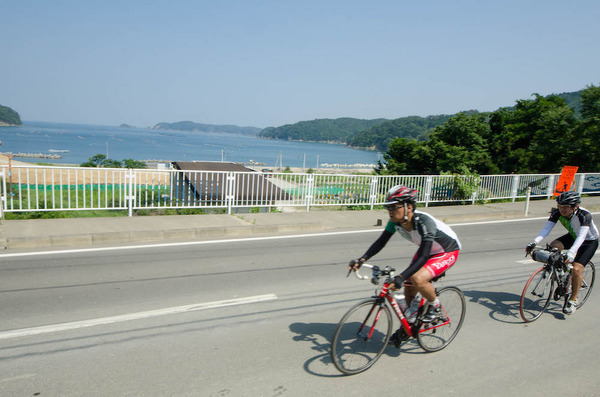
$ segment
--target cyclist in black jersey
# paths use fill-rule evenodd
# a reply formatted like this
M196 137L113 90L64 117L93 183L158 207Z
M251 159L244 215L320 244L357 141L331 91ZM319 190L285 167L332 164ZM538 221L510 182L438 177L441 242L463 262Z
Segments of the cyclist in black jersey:
M349 266L352 270L356 270L365 262L380 251L387 243L396 231L403 237L419 246L417 251L409 266L401 273L395 277L389 287L393 292L405 285L404 292L408 306L419 291L430 303L421 321L430 322L436 319L441 313L440 305L433 286L430 281L443 273L456 262L461 245L455 233L449 226L430 215L419 211L415 211L417 190L400 185L392 188L388 193L385 205L388 210L390 218L386 227L381 235L359 259L351 261Z
M572 293L563 312L570 315L577 310L577 297L582 281L584 267L592 258L598 247L599 232L592 219L591 213L580 206L581 198L578 193L570 191L561 193L557 198L557 209L553 209L546 225L534 240L526 248L526 253L530 253L536 245L544 239L551 231L558 221L567 229L568 233L552 241L550 245L560 250L567 249L565 262L572 265Z

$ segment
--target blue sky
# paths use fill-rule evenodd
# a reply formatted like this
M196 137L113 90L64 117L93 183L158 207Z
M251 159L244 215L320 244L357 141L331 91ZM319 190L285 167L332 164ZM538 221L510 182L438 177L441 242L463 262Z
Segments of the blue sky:
M396 0L370 1L338 0L210 1L194 0L149 1L127 0L111 1L43 1L3 1L0 40L0 103L19 112L23 120L115 125L126 123L143 128L157 123L188 120L201 123L264 127L320 118L356 117L365 119L450 114L469 109L490 111L530 97L533 93L548 94L575 91L600 82L600 1L529 1L433 0L421 2Z

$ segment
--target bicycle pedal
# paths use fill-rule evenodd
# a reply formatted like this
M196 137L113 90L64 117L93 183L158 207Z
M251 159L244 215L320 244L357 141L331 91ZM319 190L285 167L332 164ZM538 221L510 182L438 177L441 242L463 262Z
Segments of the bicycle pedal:
M402 343L403 342L409 339L409 337L404 330L405 329L399 329L394 333L390 339L389 343L394 345L395 348L399 349Z

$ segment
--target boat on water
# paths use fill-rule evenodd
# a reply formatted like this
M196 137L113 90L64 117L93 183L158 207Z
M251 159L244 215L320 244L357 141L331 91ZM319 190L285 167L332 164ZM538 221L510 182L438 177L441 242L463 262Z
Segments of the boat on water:
M67 153L70 151L68 150L52 149L47 150L50 152L61 153Z

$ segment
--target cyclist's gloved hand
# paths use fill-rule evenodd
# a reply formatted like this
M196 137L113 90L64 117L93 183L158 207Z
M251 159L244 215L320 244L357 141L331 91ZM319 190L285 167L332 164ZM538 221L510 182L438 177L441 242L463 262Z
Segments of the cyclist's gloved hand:
M348 267L349 265L350 270L358 270L366 260L364 258L360 258L358 259L352 259L349 264Z
M565 257L566 255L565 262L568 263L572 263L574 261L575 257L575 253L574 253L569 250L568 252L567 250Z
M397 290L401 288L405 280L403 279L405 278L400 275L396 275L398 276L395 276L391 283L389 284L388 288L393 291Z
M530 254L533 250L535 248L536 244L535 242L531 242L531 243L527 245L525 249L526 253L526 254Z

